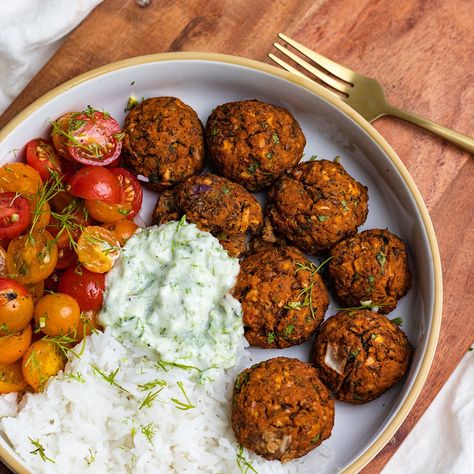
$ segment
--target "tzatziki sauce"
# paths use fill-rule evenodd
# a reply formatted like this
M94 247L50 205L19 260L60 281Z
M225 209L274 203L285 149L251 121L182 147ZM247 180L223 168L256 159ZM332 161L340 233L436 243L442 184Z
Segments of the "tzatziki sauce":
M124 246L121 256L107 275L103 306L99 318L102 325L110 327L114 336L120 340L151 348L157 352L161 360L195 367L202 371L212 368L229 368L235 364L237 350L242 345L243 335L242 310L239 302L229 294L235 283L239 270L238 259L230 258L217 239L210 234L199 230L194 224L187 224L184 218L178 222L172 222L159 226L151 226L132 236Z

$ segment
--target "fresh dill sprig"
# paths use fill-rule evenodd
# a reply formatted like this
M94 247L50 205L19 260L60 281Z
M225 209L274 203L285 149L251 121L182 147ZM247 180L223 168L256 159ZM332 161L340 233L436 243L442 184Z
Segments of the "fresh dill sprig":
M253 466L251 462L246 459L244 455L243 448L240 444L237 452L236 461L238 467L242 474L247 474L248 472L252 472L256 474L258 474L258 472Z
M123 387L117 383L115 379L120 369L118 368L114 371L112 371L108 374L101 370L95 365L91 363L88 365L90 365L94 372L95 373L101 377L107 382L112 385L117 387L125 392L130 394L130 392Z
M39 441L39 439L35 440L29 437L28 439L35 448L37 448L32 451L30 451L30 453L35 455L39 455L44 462L48 461L52 463L56 463L55 462L52 458L48 457L45 453L45 449Z
M160 368L166 372L170 371L169 370L169 367L174 367L189 371L190 370L195 370L199 372L203 371L197 367L173 362L169 362L161 360L155 363L156 368Z
M70 372L65 372L63 375L64 378L66 378L74 380L84 384L86 381L81 372L74 373Z
M152 422L147 425L140 425L141 431L148 441L153 445L153 438L155 434L155 428L153 422Z
M45 336L41 339L50 342L56 345L64 356L70 361L70 354L77 358L81 357L85 349L84 342L79 353L76 353L70 346L77 343L77 335L75 330L70 333L64 335L52 336Z
M92 451L90 447L88 450L89 451L89 455L84 457L83 459L84 459L88 466L92 464L95 460L95 455Z
M186 403L179 400L175 398L171 398L171 402L175 403L176 407L177 408L184 411L191 409L196 407L192 403L186 393L182 382L178 381L177 384L184 397L185 397Z
M153 404L153 403L159 394L164 388L165 387L162 387L154 392L149 391L145 398L141 404L139 408L140 409L145 408L143 407L151 408Z
M167 385L167 382L164 380L160 379L156 379L156 380L151 381L144 384L138 384L138 386L141 390L145 391L150 390L156 387L156 386L160 386L163 387Z

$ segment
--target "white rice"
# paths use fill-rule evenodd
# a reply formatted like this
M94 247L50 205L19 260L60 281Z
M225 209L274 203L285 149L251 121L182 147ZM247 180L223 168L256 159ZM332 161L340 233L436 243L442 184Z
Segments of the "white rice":
M194 382L196 371L172 367L165 370L157 365L155 356L145 349L127 346L119 342L107 331L87 337L85 348L81 356L70 361L65 371L49 381L42 393L25 395L18 405L15 393L0 397L0 430L34 473L179 473L307 473L317 472L333 454L324 445L300 460L282 465L277 461L267 461L245 450L242 454L255 471L244 465L239 468L237 461L239 449L230 426L231 393L235 376L243 367L249 365L249 352L241 346L240 366L219 373L214 381ZM147 395L162 389L149 407L140 408ZM118 385L109 383L92 366L108 376L119 368L113 381ZM139 386L157 380L164 381L150 391ZM41 457L30 440L40 443L48 460ZM179 410L180 402L194 407L184 410ZM179 388L178 381L186 394Z

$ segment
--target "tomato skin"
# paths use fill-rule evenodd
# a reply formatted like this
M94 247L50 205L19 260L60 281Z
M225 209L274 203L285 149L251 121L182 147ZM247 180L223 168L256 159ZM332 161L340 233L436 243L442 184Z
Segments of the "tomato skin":
M35 306L34 313L34 319L37 327L40 331L49 336L57 336L68 335L72 338L76 339L81 320L79 306L75 298L67 294L61 293L51 293L42 297Z
M41 391L50 377L56 375L59 371L64 369L66 361L58 345L45 339L40 339L32 344L22 358L22 370L24 378L29 385L36 391Z
M30 323L26 327L19 331L10 335L1 337L0 340L0 364L10 364L20 359L28 349L30 345L32 337L32 329Z
M40 232L35 232L30 235L22 235L12 240L9 244L7 252L7 267L8 273L15 276L15 280L23 284L36 283L47 278L53 272L57 262L58 256L58 250L53 238L49 232L44 230Z
M28 284L24 285L27 290L32 297L35 304L36 304L39 299L43 296L45 288L45 282L46 281L42 280L36 283Z
M96 273L105 273L109 271L120 255L120 250L119 243L116 238L115 234L99 226L88 226L82 233L77 242L77 247L78 261L87 269Z
M26 389L28 384L23 375L22 370L22 363L19 359L19 361L9 364L0 364L0 394L4 394L9 393L22 391L22 390Z
M87 166L76 172L68 181L68 191L74 196L83 198L89 200L100 200L112 204L120 203L121 197L121 191L119 183L114 174L108 169L99 167Z
M104 223L113 223L122 220L127 217L133 211L129 205L117 204L109 204L105 202L98 200L86 200L85 205L88 212L91 217L99 222Z
M85 268L73 266L67 269L59 279L58 292L65 293L75 297L78 303L81 311L98 310L101 308L103 300L103 294L105 290L105 275L100 273L95 273L90 271Z
M127 219L112 223L104 224L101 226L115 233L115 235L120 245L123 246L127 241L136 231L140 227L132 221Z
M55 268L59 270L64 270L77 263L77 254L72 248L67 246L68 247L58 248L58 260Z
M35 169L28 165L23 163L18 163L9 163L1 167L0 168L0 192L17 192L25 196L34 195L39 190L43 183L39 174Z
M4 192L0 194L0 239L12 239L16 237L26 230L31 220L30 209L30 201L25 197L12 192Z
M54 172L61 176L63 175L61 168L60 160L52 143L48 140L41 138L35 138L37 139L30 140L26 146L26 160L29 165L38 171L42 180L45 182L51 178L51 173Z
M122 147L122 143L117 137L120 132L120 127L117 121L109 115L92 109L90 109L72 117L76 124L82 123L78 128L69 126L70 137L67 143L67 150L70 156L76 161L84 165L99 166L105 166L113 162L119 157Z
M121 188L122 194L121 203L123 204L127 203L131 206L132 210L126 217L130 219L134 217L141 209L143 198L143 190L137 178L129 171L123 168L115 168L110 171L117 176Z
M0 336L9 335L26 327L32 319L34 302L32 297L24 286L13 280L8 278L0 278Z
M46 228L50 221L51 217L51 210L50 206L48 202L44 202L41 208L36 211L36 218L35 216L35 212L37 204L36 197L33 197L31 201L31 226L28 228L33 232L38 232Z
M53 129L51 134L51 138L54 146L57 151L61 156L67 160L72 161L73 159L70 155L67 148L68 139L67 136L68 129L68 125L77 113L73 112L70 112L63 115L53 122Z

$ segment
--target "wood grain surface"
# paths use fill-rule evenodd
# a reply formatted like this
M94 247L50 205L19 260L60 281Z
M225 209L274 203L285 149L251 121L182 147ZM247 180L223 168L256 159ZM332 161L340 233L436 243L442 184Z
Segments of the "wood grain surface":
M190 0L186 1L154 0L148 8L141 8L132 0L105 0L66 40L60 49L14 102L0 119L0 127L4 125L28 104L57 85L83 72L116 60L144 54L171 51L201 51L233 54L268 62L267 52L275 52L272 46L278 32L283 32L319 52L357 71L380 80L384 86L388 100L396 105L469 135L474 135L474 18L470 0L352 0ZM437 353L428 380L413 410L392 440L376 458L364 469L364 473L378 473L417 422L473 342L474 322L471 312L474 305L474 276L472 263L474 259L474 158L446 142L409 124L390 118L381 118L374 125L396 151L409 170L424 197L434 224L442 256L444 288L443 322Z

